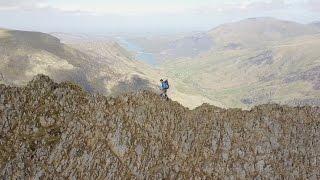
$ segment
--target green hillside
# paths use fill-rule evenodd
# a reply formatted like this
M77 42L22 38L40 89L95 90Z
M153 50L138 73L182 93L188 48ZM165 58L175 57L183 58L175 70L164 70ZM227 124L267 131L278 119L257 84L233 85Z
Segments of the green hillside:
M193 58L183 58L167 60L162 66L174 81L179 82L176 87L178 91L193 95L199 95L210 100L215 105L226 107L234 107L249 108L255 105L272 102L295 105L302 105L307 104L316 105L320 105L320 54L319 50L320 44L320 34L312 27L284 21L279 21L272 19L249 19L232 24L228 24L217 28L209 32L215 39L215 47L208 51L204 52ZM241 46L234 48L229 48L223 45L228 43L241 44ZM190 98L189 104L194 101ZM273 32L268 34L265 32Z

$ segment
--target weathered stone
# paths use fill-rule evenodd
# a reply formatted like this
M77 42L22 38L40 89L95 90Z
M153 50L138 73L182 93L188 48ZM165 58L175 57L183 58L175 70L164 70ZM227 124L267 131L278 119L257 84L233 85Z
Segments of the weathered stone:
M50 118L43 117L43 116L39 118L40 120L39 119L41 126L45 127L49 127L53 125L55 122L55 120L54 119L49 117Z
M71 83L56 84L45 76L38 76L24 88L0 86L0 179L7 179L318 179L320 175L319 167L320 147L320 107L290 107L271 104L258 106L248 111L242 111L238 109L224 109L208 105L203 105L192 111L173 101L162 101L158 95L146 91L109 98L87 94Z

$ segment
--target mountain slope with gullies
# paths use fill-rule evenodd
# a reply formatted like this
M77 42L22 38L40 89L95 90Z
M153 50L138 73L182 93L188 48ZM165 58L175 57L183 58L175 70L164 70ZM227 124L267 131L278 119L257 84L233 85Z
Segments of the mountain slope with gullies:
M162 65L173 81L177 82L176 88L178 92L194 95L201 95L214 102L209 104L216 105L222 107L250 108L259 104L274 103L293 105L320 105L320 93L319 89L320 81L319 71L320 65L320 54L319 50L320 42L320 31L313 26L268 18L255 18L228 24L222 25L208 32L213 39L214 45L210 50L199 54L198 56L190 58L170 59Z
M205 32L173 36L162 36L140 37L129 39L153 54L161 63L160 67L163 71L174 84L171 97L189 107L193 108L205 103L221 107L250 109L256 105L274 103L288 105L303 105L320 106L320 78L319 74L320 70L320 31L316 23L306 24L265 17L267 18L251 18L235 22L224 24ZM185 94L179 97L178 94Z
M85 44L91 48L89 49L79 48L64 44L57 38L51 35L45 33L3 29L0 29L0 82L13 85L24 85L39 73L48 75L58 81L73 81L80 85L87 91L101 93L105 95L111 95L120 91L124 87L131 90L152 89L156 83L154 80L157 72L147 65L134 60L128 53L115 42L109 41L100 46L86 42Z
M21 87L0 86L0 178L5 179L24 179L45 178L106 179L222 179L226 178L289 179L317 179L320 175L319 167L320 147L320 107L295 107L281 106L273 104L257 106L248 111L243 111L239 109L223 109L205 104L191 111L176 102L163 100L158 95L145 91L129 94L124 94L114 98L88 94L78 86L71 83L55 83L48 76L39 75L25 86Z
M320 65L320 52L317 50L320 45L320 35L305 35L282 42L275 46L269 46L262 49L254 49L231 50L215 52L211 52L193 59L187 59L174 62L169 62L163 65L170 78L177 83L176 87L177 91L192 94L200 94L210 99L220 103L225 107L249 108L256 105L268 103L276 103L294 105L320 105L320 93L319 89L320 81L319 71Z
M69 36L62 36L57 33L52 34L62 38L61 40L54 36L45 33L37 32L20 31L16 30L0 29L0 83L12 85L24 85L39 73L47 75L59 82L64 81L71 81L77 83L87 91L93 93L99 93L108 96L115 96L120 93L147 90L157 91L158 82L160 78L164 78L167 76L158 69L153 68L144 63L134 60L133 55L124 49L117 43L112 40L113 39L75 36L77 38L68 38ZM194 105L189 106L189 102L184 102L184 98L193 99L193 103L198 105L204 102L213 102L197 95L193 95L182 93L175 91L175 82L170 81L171 86L169 94L180 102L189 107L194 107Z

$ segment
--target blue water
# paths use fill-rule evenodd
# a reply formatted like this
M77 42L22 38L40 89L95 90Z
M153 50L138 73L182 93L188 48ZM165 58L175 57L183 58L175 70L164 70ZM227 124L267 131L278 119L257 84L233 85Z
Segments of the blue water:
M151 53L145 52L145 50L141 47L136 44L125 39L120 37L117 38L117 39L120 45L127 50L134 53L135 55L135 60L141 61L148 64L152 66L156 66L157 64L157 62L153 54Z

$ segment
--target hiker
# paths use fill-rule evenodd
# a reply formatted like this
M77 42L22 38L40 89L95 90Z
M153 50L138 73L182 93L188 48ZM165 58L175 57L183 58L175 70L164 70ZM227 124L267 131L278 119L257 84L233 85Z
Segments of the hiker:
M169 85L168 80L165 80L161 79L160 82L161 83L160 90L163 92L159 95L162 97L166 98L168 100L169 99L167 95L167 90L169 89Z

